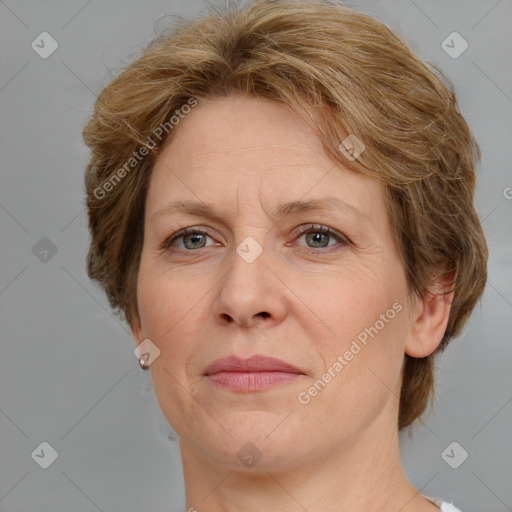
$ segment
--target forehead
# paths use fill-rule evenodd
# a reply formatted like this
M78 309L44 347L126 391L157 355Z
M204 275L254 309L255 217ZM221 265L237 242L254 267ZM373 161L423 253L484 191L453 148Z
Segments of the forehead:
M370 218L383 203L381 184L374 179L351 171L329 158L317 136L300 116L284 107L259 99L234 96L201 102L176 126L172 138L155 162L148 197L148 210L155 211L169 201L186 198L211 204L224 204L234 196L240 204L253 201L256 196L270 203L295 201L300 198L307 200L320 199L327 195L336 197L357 207Z
M181 121L166 149L172 152L172 159L186 160L190 165L200 166L219 163L225 166L239 162L244 163L249 159L250 164L245 171L249 171L253 168L267 168L273 161L268 158L278 158L277 163L281 168L288 158L298 159L306 165L322 163L317 161L324 151L319 140L302 118L285 107L257 98L248 98L237 95L202 101Z

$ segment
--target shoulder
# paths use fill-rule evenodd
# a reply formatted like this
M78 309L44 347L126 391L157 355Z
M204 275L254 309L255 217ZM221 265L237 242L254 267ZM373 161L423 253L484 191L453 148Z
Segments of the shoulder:
M452 504L447 502L441 502L440 505L441 512L462 512Z
M430 501L439 507L441 512L462 512L452 504L438 499L423 495L423 497Z

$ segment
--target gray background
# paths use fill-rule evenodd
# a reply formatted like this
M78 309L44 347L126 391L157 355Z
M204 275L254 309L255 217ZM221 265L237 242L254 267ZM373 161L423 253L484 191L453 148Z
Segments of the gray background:
M88 240L83 199L83 176L88 154L80 136L96 96L114 74L155 36L154 22L163 12L188 16L204 9L202 1L69 0L51 1L0 0L0 141L1 182L0 191L1 256L0 275L0 326L2 355L0 362L0 508L2 512L182 511L185 505L178 446L155 400L148 373L140 370L133 354L134 345L128 328L112 316L103 293L86 277L85 262ZM412 438L403 440L403 460L409 478L422 493L452 501L464 512L502 512L512 509L512 445L510 438L512 413L511 330L512 305L511 244L512 182L509 151L512 138L512 74L510 69L512 10L511 0L446 1L392 0L379 2L359 1L346 4L372 14L397 30L420 55L443 68L454 83L462 111L481 145L483 160L479 168L476 203L490 246L489 283L464 335L452 343L439 361L438 396L435 412L427 415L424 427L417 425ZM460 32L470 47L457 59L451 58L440 45L452 31ZM43 60L30 46L43 30L49 32L59 45L54 54ZM58 452L58 459L43 470L31 455L44 440ZM440 455L455 440L470 456L455 470ZM58 251L43 253L48 241L38 242L46 236ZM457 446L451 460L462 456Z

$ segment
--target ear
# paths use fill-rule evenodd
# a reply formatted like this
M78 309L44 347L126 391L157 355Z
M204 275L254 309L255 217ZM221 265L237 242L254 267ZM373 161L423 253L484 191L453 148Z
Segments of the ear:
M454 288L457 271L448 273L441 273L434 277L433 282L426 296L422 299L416 298L413 304L412 311L412 324L405 345L405 353L411 357L420 358L426 357L434 352L439 345L445 333L447 326L454 296Z

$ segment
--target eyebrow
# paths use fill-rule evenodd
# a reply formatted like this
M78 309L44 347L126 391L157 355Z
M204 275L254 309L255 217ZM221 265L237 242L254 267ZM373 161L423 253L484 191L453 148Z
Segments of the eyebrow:
M354 206L336 197L328 197L324 198L305 201L296 200L280 204L274 210L272 214L274 218L278 220L289 214L311 211L341 211L351 214L362 221L373 224L370 217ZM212 207L207 204L188 200L170 202L152 214L152 218L165 214L169 214L175 212L183 212L192 215L210 218L224 222L221 216Z

